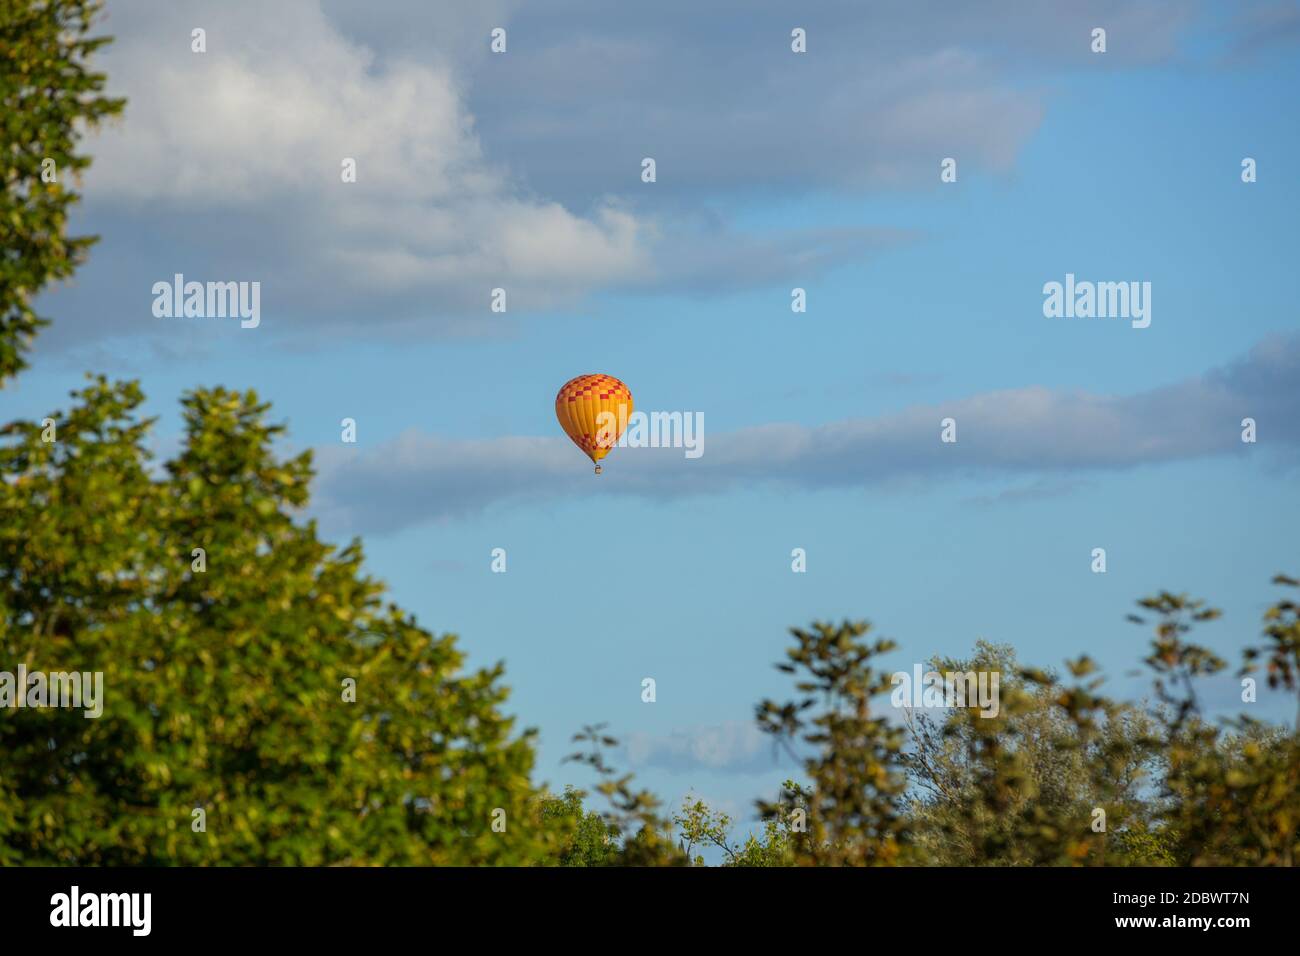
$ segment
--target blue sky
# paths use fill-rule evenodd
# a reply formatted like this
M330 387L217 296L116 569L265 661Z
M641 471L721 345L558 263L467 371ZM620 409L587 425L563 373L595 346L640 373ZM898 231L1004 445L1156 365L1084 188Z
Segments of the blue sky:
M76 280L39 303L56 324L38 341L33 367L0 396L6 417L44 417L90 369L144 381L164 454L177 442L179 393L200 384L256 389L291 428L287 448L317 448L317 513L330 537L363 536L371 569L429 629L458 633L473 665L505 659L514 713L541 732L540 780L588 784L586 772L559 762L582 723L608 721L640 781L672 802L693 788L743 818L791 772L751 730L754 703L789 691L774 669L792 624L861 616L901 643L896 665L968 651L977 638L1010 643L1036 665L1090 652L1127 694L1148 635L1122 619L1137 598L1164 587L1207 597L1227 612L1202 637L1232 659L1257 636L1275 572L1297 572L1300 335L1295 305L1300 7L1293 3L1011 3L927 4L657 3L652 11L580 1L490 3L283 4L177 4L161 11L110 2L110 89L131 97L124 122L97 135L76 228L104 236ZM598 480L553 419L553 394L566 379L606 371L629 384L639 408L703 412L705 456L618 448ZM223 319L155 319L150 286L178 271L198 280L260 280L263 324L251 331ZM1099 281L1150 281L1153 322L1044 318L1042 286L1069 273ZM1255 713L1289 720L1293 707L1265 694ZM1243 414L1258 419L1258 444L1238 441ZM958 419L958 444L939 443L940 418ZM338 181L343 156L358 157L358 183ZM487 309L494 286L511 294L505 316ZM1089 52L1091 27L1107 27L1108 52ZM790 53L792 27L808 29L808 54ZM487 52L494 26L508 29L507 53ZM957 158L958 182L939 183L939 161ZM341 418L357 419L358 444L340 443ZM640 182L641 157L657 158L658 182ZM208 53L190 52L192 27L207 29ZM1092 548L1107 549L1108 573L1090 573ZM807 549L808 573L790 573L793 547ZM508 573L489 570L494 547L507 548ZM794 286L807 289L808 312L790 312ZM1258 161L1258 182L1241 182L1242 157ZM657 702L641 703L642 678L657 680ZM1208 696L1230 705L1231 681Z

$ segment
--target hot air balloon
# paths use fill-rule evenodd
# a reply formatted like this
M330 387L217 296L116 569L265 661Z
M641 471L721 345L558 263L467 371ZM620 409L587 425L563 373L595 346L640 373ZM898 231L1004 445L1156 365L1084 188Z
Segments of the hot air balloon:
M600 460L605 457L624 431L633 410L633 401L630 391L623 382L607 374L588 374L575 377L563 385L556 396L556 416L565 432L576 445L596 463L595 474L600 475L602 471Z

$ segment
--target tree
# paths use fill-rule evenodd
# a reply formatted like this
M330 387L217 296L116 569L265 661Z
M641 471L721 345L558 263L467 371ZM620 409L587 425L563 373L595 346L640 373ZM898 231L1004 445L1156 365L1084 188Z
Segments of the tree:
M502 713L501 666L467 673L452 636L436 637L384 598L383 585L363 574L359 543L339 549L319 541L314 522L300 520L311 477L310 453L280 460L271 448L282 427L266 423L267 407L254 396L215 388L184 397L185 446L161 471L151 468L139 386L96 379L57 420L57 441L45 441L40 423L13 423L0 430L0 660L22 662L30 671L103 673L103 716L88 720L81 709L47 708L10 711L0 723L0 864L420 864L525 863L546 860L569 837L565 820L542 817L531 781L532 731L516 734Z
M1158 771L1154 720L1137 707L1113 704L1096 727L1074 717L1054 673L1042 672L1026 678L1011 646L979 642L969 660L932 659L929 669L941 673L993 672L999 675L1000 713L989 717L973 707L948 710L942 717L911 709L902 711L910 742L903 759L915 793L912 814L917 843L928 862L944 865L1014 865L1035 862L1071 862L1072 854L1097 863L1106 842L1094 835L1095 810L1102 809L1107 832L1148 832L1153 820L1145 796ZM1034 860L1035 846L1045 859Z
M793 827L788 815L764 820L762 837L749 833L741 843L734 843L730 836L734 821L728 814L714 809L702 798L688 796L673 817L673 823L680 834L679 846L694 866L705 866L703 855L691 855L696 848L712 847L723 852L722 865L726 867L767 867L788 866L794 862ZM794 784L788 780L785 787L793 788Z
M605 733L605 724L586 725L572 740L586 746L565 758L566 762L576 762L590 767L600 778L595 790L609 802L609 809L601 815L614 853L604 861L611 865L632 866L680 866L689 864L687 856L671 840L671 823L659 814L660 800L647 790L632 790L633 773L621 774L610 765L605 755L606 750L617 746L617 739Z
M558 824L561 832L570 834L568 841L561 845L554 863L566 867L589 867L614 865L619 857L618 830L598 813L586 809L583 802L586 793L572 786L566 786L562 796L544 795L541 804L541 818L544 825Z
M696 848L711 847L722 850L728 859L733 858L735 853L728 840L733 821L730 816L709 806L704 800L688 796L683 801L682 807L673 814L672 822L680 833L679 846L692 865L701 866L705 865L703 857L692 855Z
M1138 604L1155 615L1156 637L1147 663L1157 673L1156 688L1172 715L1165 723L1163 746L1168 766L1162 790L1167 831L1176 836L1171 855L1178 865L1294 866L1300 859L1300 732L1266 725L1242 715L1222 729L1205 722L1195 691L1195 679L1222 670L1227 664L1209 650L1184 639L1196 623L1219 617L1219 612L1185 596L1163 592ZM1245 649L1242 676L1254 672L1258 659L1266 659L1270 687L1296 691L1296 653L1300 643L1294 603L1284 598L1264 613L1266 645ZM1296 579L1279 574L1274 583L1295 587ZM1147 623L1135 614L1134 622Z
M1300 734L1241 716L1219 728L1205 721L1196 693L1197 681L1227 666L1214 652L1186 640L1195 625L1219 617L1218 611L1183 595L1164 592L1137 603L1155 618L1155 635L1145 661L1153 673L1156 704L1149 709L1106 697L1094 663L1085 656L1066 662L1069 682L1046 670L1022 667L1009 647L979 643L970 661L932 660L936 672L996 670L1001 674L998 715L985 715L977 705L952 709L942 718L903 711L910 741L903 747L902 730L872 711L869 701L890 683L869 661L894 647L890 641L867 641L867 624L821 625L792 630L796 642L780 670L800 674L795 701L759 704L758 725L803 758L807 782L787 781L782 802L759 806L772 823L787 819L796 805L807 813L808 834L793 829L783 834L793 863L804 865L923 863L957 865L1294 865L1300 858ZM1264 645L1246 649L1243 676L1265 661L1270 687L1300 691L1296 603L1284 597L1265 612ZM696 840L722 846L733 864L740 858L726 838L730 821L696 802L678 820ZM1296 578L1277 576L1275 583L1297 587Z
M88 36L102 5L98 0L0 0L0 166L5 180L0 199L0 384L26 366L25 354L38 329L47 323L32 310L31 300L52 281L69 277L95 238L67 236L68 210L80 197L70 186L91 161L77 149L82 135L103 119L120 113L125 101L104 96L105 75L89 70L88 61L94 51L108 42L109 38Z
M1300 697L1300 609L1300 605L1288 598L1281 598L1267 610L1264 617L1267 642L1264 646L1247 648L1244 653L1244 664L1238 676L1243 676L1256 672L1259 659L1265 660L1268 686L1273 689L1282 688ZM1273 583L1292 588L1300 588L1300 580L1283 574L1274 576ZM1300 699L1298 699L1295 731L1300 734Z
M908 823L902 812L906 781L900 759L904 731L870 709L872 698L889 690L889 676L872 667L870 660L895 648L893 641L879 640L872 644L860 640L871 628L866 622L845 622L838 626L817 622L809 630L791 629L795 644L777 670L790 674L805 674L795 685L799 698L781 704L765 699L755 711L760 730L771 735L798 760L803 750L811 753L802 759L811 786L788 789L778 804L759 803L764 819L783 820L798 803L807 815L807 831L793 841L794 860L801 865L889 865L898 863L910 838ZM810 719L804 715L820 702L823 708Z

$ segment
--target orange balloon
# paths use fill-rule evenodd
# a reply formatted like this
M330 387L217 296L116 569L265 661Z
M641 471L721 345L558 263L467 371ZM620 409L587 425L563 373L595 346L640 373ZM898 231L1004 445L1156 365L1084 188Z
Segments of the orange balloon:
M575 377L563 385L556 397L556 416L567 435L596 464L595 473L601 474L600 460L605 457L621 436L633 411L633 401L630 391L624 383L608 374L587 374Z

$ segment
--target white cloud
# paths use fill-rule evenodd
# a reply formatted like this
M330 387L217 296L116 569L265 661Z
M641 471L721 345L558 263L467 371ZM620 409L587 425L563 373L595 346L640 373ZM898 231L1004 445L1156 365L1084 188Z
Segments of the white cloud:
M701 726L660 735L633 733L627 736L623 750L632 769L654 767L676 772L696 771L738 773L760 773L791 764L788 757L774 747L774 740L760 731L751 723L730 721L717 725Z
M114 93L128 96L127 117L99 134L86 192L99 209L142 212L151 219L181 216L201 240L209 222L223 223L212 243L237 260L238 229L274 236L277 258L259 262L285 303L307 282L386 299L404 296L462 307L486 308L490 287L507 286L520 306L542 307L603 284L642 278L650 269L643 222L626 210L601 205L584 217L551 202L522 196L511 179L484 156L456 79L447 61L378 61L372 52L342 35L314 1L286 0L273 6L251 2L151 7L146 17L131 8L116 8L109 26L118 36L102 57ZM207 53L190 52L190 30L199 25L207 31ZM345 185L339 176L345 156L357 160L357 183Z

